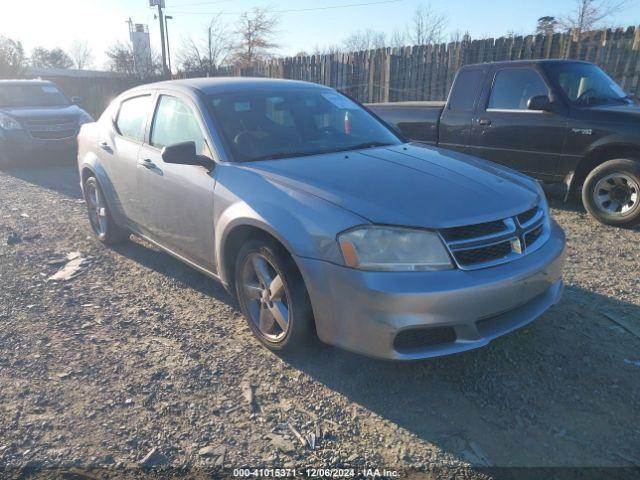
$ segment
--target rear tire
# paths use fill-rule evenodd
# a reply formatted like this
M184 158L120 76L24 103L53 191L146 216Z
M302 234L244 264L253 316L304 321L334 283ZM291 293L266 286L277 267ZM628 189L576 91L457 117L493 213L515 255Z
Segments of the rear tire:
M640 224L640 161L628 159L614 159L606 162L593 169L587 177L582 190L582 201L587 211L595 218L603 224L622 227L630 227Z
M235 289L242 313L253 333L261 343L271 350L284 353L293 353L308 343L313 333L313 315L310 301L304 281L291 256L278 243L261 240L249 240L240 250L235 264Z
M126 229L117 225L112 216L101 188L96 178L92 176L85 180L83 189L88 211L89 218L92 229L100 241L106 244L116 244L128 240L130 236L130 232Z

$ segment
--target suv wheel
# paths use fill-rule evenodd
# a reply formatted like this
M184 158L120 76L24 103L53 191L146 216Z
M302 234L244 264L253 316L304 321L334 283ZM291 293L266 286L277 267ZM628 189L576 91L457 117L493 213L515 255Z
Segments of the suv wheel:
M584 184L582 191L583 204L589 213L602 223L615 226L630 227L640 223L640 162L628 159L615 159L603 163L590 172Z
M313 328L313 318L311 306L307 291L301 275L292 259L284 249L270 242L259 240L251 240L242 247L237 258L235 269L235 288L241 309L253 333L266 346L273 351L291 352L304 345L311 336Z
M130 232L116 224L112 217L105 199L98 182L95 177L88 177L84 183L84 195L87 206L89 218L92 228L100 241L106 244L113 244L121 242L129 238Z

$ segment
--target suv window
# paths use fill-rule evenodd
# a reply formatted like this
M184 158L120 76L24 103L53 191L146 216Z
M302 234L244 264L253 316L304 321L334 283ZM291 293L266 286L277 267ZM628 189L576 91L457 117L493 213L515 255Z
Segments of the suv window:
M150 99L150 95L144 95L127 99L121 103L116 121L116 125L119 133L123 136L136 141L143 141L144 137L145 122L147 116Z
M457 77L450 95L449 104L449 110L456 111L472 111L476 97L484 75L482 70L477 69L475 70L464 70L459 73Z
M525 68L509 69L498 71L495 76L489 103L488 108L494 109L527 110L527 101L532 97L538 95L549 95L549 91L545 83L539 73L533 69Z
M195 142L197 153L207 155L204 137L198 121L192 109L184 102L176 97L165 95L161 95L158 102L152 126L150 144L158 148L183 142L191 141Z

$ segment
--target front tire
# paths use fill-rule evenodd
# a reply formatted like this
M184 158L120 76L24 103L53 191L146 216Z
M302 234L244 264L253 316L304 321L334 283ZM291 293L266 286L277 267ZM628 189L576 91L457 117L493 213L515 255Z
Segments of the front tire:
M241 310L254 335L269 349L285 353L293 352L305 345L312 336L313 330L313 318L310 300L302 277L290 255L281 247L273 242L261 240L250 240L241 249L238 255L235 268L235 289Z
M83 189L85 199L87 206L90 223L93 230L100 241L106 244L114 244L122 242L129 239L130 233L128 230L117 225L112 216L101 188L96 178L92 176L85 180Z
M640 162L629 159L614 159L601 164L590 172L584 184L582 191L582 198L584 206L591 215L603 224L624 227L631 227L640 223Z

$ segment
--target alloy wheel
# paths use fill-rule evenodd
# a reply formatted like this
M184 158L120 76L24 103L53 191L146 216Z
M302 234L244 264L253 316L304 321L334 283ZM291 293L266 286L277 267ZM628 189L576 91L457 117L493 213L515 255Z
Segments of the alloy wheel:
M242 294L246 302L248 313L258 332L268 340L272 342L277 342L283 339L288 333L290 322L290 316L288 299L282 277L277 271L272 263L262 254L255 252L248 255L244 262L242 270Z
M98 235L105 235L107 230L107 216L106 205L102 194L97 186L95 182L89 182L86 186L86 199L89 216L92 227Z

